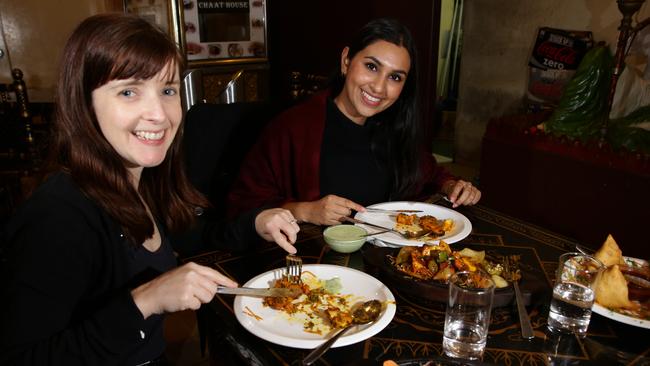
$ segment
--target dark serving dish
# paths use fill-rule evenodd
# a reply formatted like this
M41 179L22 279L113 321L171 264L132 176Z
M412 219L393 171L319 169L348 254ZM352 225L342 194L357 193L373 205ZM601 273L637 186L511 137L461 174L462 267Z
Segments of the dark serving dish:
M365 263L376 270L384 282L390 287L396 288L403 292L429 300L440 302L446 302L448 297L448 285L442 282L421 280L408 275L396 269L387 258L388 255L396 256L400 248L392 248L372 247L362 251ZM522 277L519 283L526 306L531 303L531 296L535 293L543 290L545 286L543 282L542 271L533 249L525 247L508 247L472 244L458 244L452 246L452 250L460 250L467 247L477 251L485 250L488 255L496 253L500 255L510 255L517 254L521 256L521 271ZM504 288L495 289L493 307L500 307L510 305L514 302L514 291L511 285Z

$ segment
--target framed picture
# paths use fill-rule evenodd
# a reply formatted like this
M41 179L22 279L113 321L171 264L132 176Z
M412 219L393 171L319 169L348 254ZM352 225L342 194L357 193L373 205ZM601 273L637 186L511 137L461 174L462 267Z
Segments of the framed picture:
M173 32L174 29L171 16L171 10L169 0L123 0L124 11L131 14L135 14L143 18L160 27L164 31L177 40Z
M171 0L172 4L170 18L174 25L175 38L185 52L190 67L206 65L229 63L262 62L267 60L266 28L266 0Z

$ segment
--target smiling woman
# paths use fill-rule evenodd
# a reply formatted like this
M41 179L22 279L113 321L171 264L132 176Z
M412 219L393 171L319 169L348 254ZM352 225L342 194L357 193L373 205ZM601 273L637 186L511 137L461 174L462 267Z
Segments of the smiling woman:
M178 268L170 234L188 229L194 222L198 209L209 206L207 200L189 183L181 155L182 113L179 89L183 56L165 33L144 19L122 13L93 15L78 26L66 43L58 82L57 105L49 176L6 226L6 240L9 256L3 278L0 327L0 364L119 365L163 365L163 317L165 313L197 308L212 300L219 286L236 287L236 283L210 267L188 262ZM299 229L289 211L279 209L254 211L235 224L220 223L218 234L233 241L259 236L274 241L291 252Z
M196 206L206 206L207 202L190 184L184 173L177 134L182 118L179 94L179 75L183 60L174 43L162 32L145 20L121 14L104 14L88 18L77 27L66 44L58 83L57 108L49 176L6 225L7 264L0 322L0 364L36 364L88 365L93 364L138 364L158 362L164 350L162 313L195 308L212 299L216 285L237 286L234 282L210 268L190 263L178 268L166 230L180 230L192 224Z
M210 205L189 183L181 155L182 113L179 91L179 77L184 61L177 47L164 32L144 19L124 14L113 13L93 16L80 23L65 45L59 78L49 176L9 221L3 233L8 253L0 305L0 364L69 365L164 365L163 315L167 313L197 308L212 300L219 286L236 287L236 283L210 267L188 262L178 268L170 234L190 229L200 209ZM234 223L217 222L210 234L223 240L253 242L258 235L292 252L299 228L290 212L282 209L256 210Z
M143 80L128 79L124 80L113 80L92 91L93 105L101 132L125 162L133 176L139 177L143 168L157 166L163 161L180 125L182 114L179 91L180 87L178 71L173 64L169 64L151 79Z
M481 195L477 188L454 177L438 166L423 140L421 115L418 106L418 74L416 46L409 30L396 20L383 18L374 20L365 25L341 52L339 73L329 90L315 95L307 101L284 112L269 124L241 167L239 178L229 196L230 212L236 214L257 207L277 206L290 210L298 220L321 225L333 225L339 223L342 218L365 210L364 206L381 202L399 200L418 200L440 191L449 196L455 207L462 204L471 205L477 203Z
M344 89L334 100L338 108L351 120L360 125L365 124L367 118L386 110L398 99L401 93L410 68L410 57L408 51L403 47L381 40L371 44L351 58L348 56L349 46L344 49L341 56L341 73L346 76Z

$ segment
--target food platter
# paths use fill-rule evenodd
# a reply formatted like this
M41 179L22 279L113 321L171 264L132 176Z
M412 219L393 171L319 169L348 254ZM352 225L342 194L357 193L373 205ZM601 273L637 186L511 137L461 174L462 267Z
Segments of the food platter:
M436 302L446 302L448 297L448 285L443 282L418 280L401 272L394 267L387 258L387 255L396 256L400 249L396 248L371 247L363 252L364 261L372 268L377 269L381 279L391 287L415 297ZM521 266L522 278L519 283L523 298L526 305L530 304L533 296L544 291L543 271L539 265L529 266L523 266L523 263L538 263L534 250L526 247L499 247L487 245L472 244L462 246L477 250L484 250L488 253L495 252L504 255L516 254L521 255L522 268ZM493 307L499 307L510 305L514 302L514 292L511 286L494 290Z
M465 238L471 233L472 227L471 223L467 217L452 209L437 205L425 203L408 201L396 201L392 202L380 203L367 207L388 210L417 210L423 212L417 213L418 216L429 215L436 217L438 219L452 219L454 223L452 230L439 237L434 240L427 240L433 243L443 240L449 244L457 242ZM395 233L389 232L368 237L368 241L372 241L378 246L387 246L391 247L410 246L418 246L423 245L424 241L413 240L404 238ZM395 228L395 215L386 213L366 211L368 212L358 212L354 218L368 223L377 225L388 228ZM355 224L362 227L370 233L381 231L381 229L374 228L367 225L359 224Z
M346 334L342 336L334 343L333 347L340 347L356 343L372 337L386 327L392 320L396 311L395 298L386 285L368 274L351 268L333 265L315 264L302 266L303 273L308 271L322 279L330 279L338 277L342 286L340 294L355 294L355 302L376 299L385 304L379 317L375 322L351 328ZM293 318L282 312L263 306L262 298L237 296L234 302L234 312L239 323L251 333L270 342L288 347L309 349L317 347L328 338L328 334L322 335L304 332L302 319ZM245 283L243 287L265 288L271 286L273 282L283 276L285 269L279 268L261 274ZM250 316L250 312L256 314L260 319Z
M650 319L645 319L634 315L634 312L616 309L610 309L595 302L592 307L593 312L610 319L626 324L648 329L650 329ZM625 263L628 268L637 268L646 271L650 271L650 263L641 259L630 257L623 257ZM647 307L650 306L647 301L641 303L647 314L648 310Z

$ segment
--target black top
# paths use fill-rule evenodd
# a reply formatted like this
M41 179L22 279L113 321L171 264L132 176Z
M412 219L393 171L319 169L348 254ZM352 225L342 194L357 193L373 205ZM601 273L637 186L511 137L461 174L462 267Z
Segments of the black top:
M327 99L326 120L321 151L320 172L320 188L321 196L332 194L346 198L364 206L375 203L387 201L389 196L389 175L386 167L371 150L371 144L374 122L368 119L364 125L358 125L344 115L338 108L332 99Z
M3 276L0 316L0 365L131 365L144 362L162 354L164 347L161 316L153 316L145 321L129 292L143 282L175 266L173 255L168 241L161 229L162 246L155 254L135 245L124 235L120 226L104 211L85 195L67 174L59 173L51 177L35 191L26 203L19 209L6 226L6 242L9 259Z
M129 254L128 258L127 271L132 278L127 287L134 288L143 283L147 282L164 273L176 267L177 263L171 244L162 227L158 226L161 238L161 246L154 252L149 251L141 245L136 246L132 245L127 247ZM145 327L150 328L149 343L146 347L139 348L132 356L131 354L125 364L131 365L135 365L158 358L164 351L165 345L163 331L163 315L159 314L154 314L145 320Z

